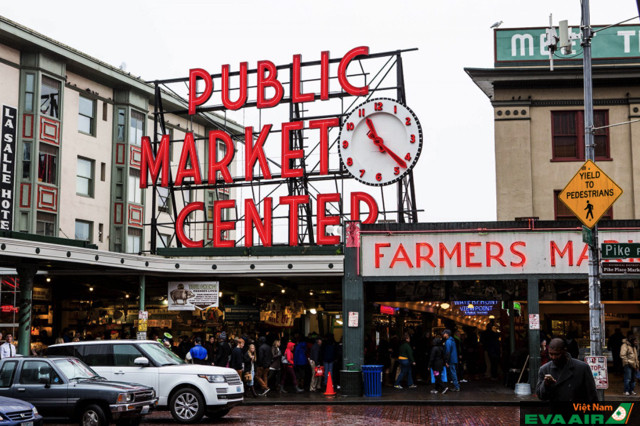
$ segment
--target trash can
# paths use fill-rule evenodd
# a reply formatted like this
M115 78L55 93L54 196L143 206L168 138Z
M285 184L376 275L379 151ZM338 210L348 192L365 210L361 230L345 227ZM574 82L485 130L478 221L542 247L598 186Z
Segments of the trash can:
M382 391L382 381L383 365L363 365L362 369L364 385L364 395L368 397L381 397Z
M340 370L340 394L344 396L362 396L362 390L363 384L362 373L361 371L345 370Z

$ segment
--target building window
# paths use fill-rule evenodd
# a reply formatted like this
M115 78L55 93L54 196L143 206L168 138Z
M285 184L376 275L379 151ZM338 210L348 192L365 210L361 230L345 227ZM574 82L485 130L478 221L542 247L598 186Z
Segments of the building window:
M95 118L96 104L95 100L86 98L80 94L79 99L78 131L91 135L95 135Z
M559 195L563 190L554 190L554 214L555 220L579 220L570 209L560 200ZM612 210L611 206L603 215L600 219L612 219L613 217Z
M170 204L170 193L169 188L163 187L157 187L157 200L158 210L162 212L169 213L170 209L169 202Z
M167 234L163 234L159 233L157 234L156 243L156 247L159 248L163 248L168 247L170 246L170 242L171 236Z
M140 146L142 137L144 132L144 123L145 115L139 112L135 111L131 111L131 116L129 130L129 143L132 145Z
M34 107L33 107L35 92L35 75L28 72L25 76L25 95L24 106L25 112L32 113Z
M22 175L23 179L30 180L31 178L31 149L32 145L31 142L23 142L23 147L22 170Z
M44 236L55 236L55 229L56 215L48 213L38 212L36 222L36 234Z
M129 168L128 189L128 202L138 204L142 204L142 190L140 187L140 171L137 169Z
M85 241L91 243L92 241L92 233L93 223L88 221L76 220L75 223L75 240Z
M89 197L93 197L94 193L94 161L80 157L78 157L77 164L76 190L76 194Z
M127 234L127 253L140 253L141 249L142 230L133 228L129 228Z
M41 113L55 118L59 118L59 103L60 99L59 95L60 89L60 82L44 75L42 78L42 83L40 101L40 109Z
M577 161L585 159L584 142L584 111L552 111L552 154L554 160ZM609 142L609 134L608 127L594 131L595 151L595 158L601 160L610 159ZM603 127L609 124L607 110L596 110L594 113L594 127Z
M40 147L38 169L38 181L41 182L55 185L57 181L57 156L58 148L45 144L40 143Z
M125 109L121 108L118 108L117 127L117 141L120 142L124 142L125 140L125 126L126 122Z
M219 200L229 200L230 198L229 194L219 191L211 191L207 193L207 217L208 221L213 220L213 207L214 201ZM230 209L221 209L222 216L221 220L225 221L230 220L231 214Z

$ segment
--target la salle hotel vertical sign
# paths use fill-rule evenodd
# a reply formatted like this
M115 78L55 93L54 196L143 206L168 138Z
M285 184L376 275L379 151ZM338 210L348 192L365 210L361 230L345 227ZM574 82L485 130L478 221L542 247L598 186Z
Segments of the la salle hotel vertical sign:
M13 225L12 220L12 215L14 195L13 185L14 185L15 154L16 142L16 120L17 112L16 108L5 105L2 106L2 131L0 143L0 223L0 230L11 230Z

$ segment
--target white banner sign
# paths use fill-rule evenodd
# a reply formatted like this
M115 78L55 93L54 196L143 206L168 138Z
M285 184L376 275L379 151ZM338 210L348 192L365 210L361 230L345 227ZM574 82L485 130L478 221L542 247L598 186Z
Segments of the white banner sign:
M192 311L197 308L202 310L213 307L218 307L219 282L215 281L204 281L200 282L168 282L168 310L183 310Z
M363 276L437 276L460 275L465 276L519 274L588 274L588 247L582 240L581 231L493 232L489 230L479 230L473 233L456 233L372 234L362 235L361 254L361 268ZM640 230L618 231L599 231L599 242L640 242ZM626 261L640 262L640 259L627 259Z

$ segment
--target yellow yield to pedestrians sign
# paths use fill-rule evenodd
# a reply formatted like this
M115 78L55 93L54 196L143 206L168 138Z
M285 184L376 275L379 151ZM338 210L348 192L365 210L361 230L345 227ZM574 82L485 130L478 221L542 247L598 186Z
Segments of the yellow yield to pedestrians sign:
M559 195L559 199L564 203L585 226L592 228L623 192L621 188L612 180L592 161L588 159Z

